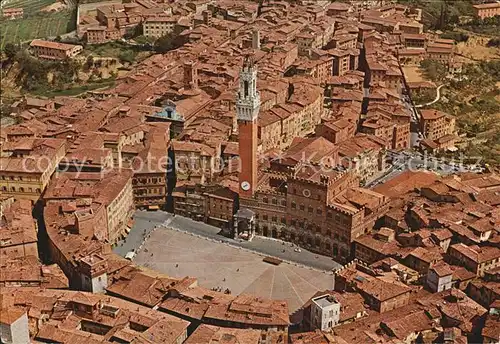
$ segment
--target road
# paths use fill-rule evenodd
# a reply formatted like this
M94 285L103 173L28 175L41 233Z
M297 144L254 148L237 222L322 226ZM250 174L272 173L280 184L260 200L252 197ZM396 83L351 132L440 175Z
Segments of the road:
M157 226L163 225L166 221L172 217L172 215L164 212L147 212L137 211L134 215L134 225L126 239L118 243L116 247L112 250L117 254L124 257L127 252L135 250L142 244L149 233Z
M276 239L261 237L256 237L250 242L242 240L236 240L219 235L220 229L215 227L180 216L173 216L172 214L161 211L150 212L148 211L137 211L134 215L134 225L130 233L127 238L116 246L113 251L121 256L125 256L127 252L139 249L155 226L165 226L177 230L193 234L205 238L218 241L222 244L245 248L256 252L322 270L330 271L341 267L342 266L329 257L315 254L304 249L299 252L295 252L291 244Z
M434 100L430 102L423 104L415 105L416 108L420 108L431 105L435 103L440 100L441 94L440 89L445 86L444 84L439 86L438 86L436 90L436 96Z
M403 104L406 108L408 112L410 115L410 147L413 147L418 146L418 143L422 137L422 135L420 132L419 119L419 115L415 108L412 105L408 96L403 96Z

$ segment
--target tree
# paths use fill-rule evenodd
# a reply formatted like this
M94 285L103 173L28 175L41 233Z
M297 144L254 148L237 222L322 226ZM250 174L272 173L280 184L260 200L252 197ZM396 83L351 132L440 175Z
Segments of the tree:
M156 40L155 45L155 51L158 53L165 53L173 49L173 42L175 37L171 34L167 34L167 35L161 37Z
M16 55L19 51L19 47L18 46L11 43L7 43L4 48L5 55L6 55L9 60L12 60Z
M132 50L125 50L121 52L120 53L118 57L122 63L123 62L133 63L135 59L136 55Z
M440 62L439 61L426 59L421 62L420 66L423 70L425 75L430 79L433 81L437 81L444 80L445 76L446 76L447 72L446 66Z
M128 40L129 39L135 38L139 36L143 35L143 26L141 25L136 25L134 29L130 30L127 30L127 31L124 36L124 38Z
M498 47L496 48L500 47L500 38L493 38L489 40L487 44L488 47Z
M94 57L91 55L89 55L86 60L85 66L88 70L89 69L94 65Z
M448 31L439 36L441 37L439 38L452 39L458 42L464 42L468 41L469 37L466 33L454 31Z
M30 90L38 88L47 84L47 72L50 68L49 64L32 57L27 51L21 51L15 56L24 75L26 75L23 85L25 89Z
M157 39L155 43L154 48L157 53L165 53L169 51L177 48L183 45L184 43L181 38L181 37L174 34L174 33L170 33Z

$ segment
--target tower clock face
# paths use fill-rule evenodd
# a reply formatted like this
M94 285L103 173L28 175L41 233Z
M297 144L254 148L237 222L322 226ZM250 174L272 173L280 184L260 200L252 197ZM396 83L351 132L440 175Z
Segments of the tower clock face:
M245 191L248 191L249 190L251 186L249 182L247 181L243 181L241 184L241 188Z

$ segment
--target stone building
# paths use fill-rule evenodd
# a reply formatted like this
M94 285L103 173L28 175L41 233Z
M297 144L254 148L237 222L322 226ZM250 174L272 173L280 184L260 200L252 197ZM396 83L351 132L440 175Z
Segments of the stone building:
M53 180L44 196L44 202L64 200L70 200L74 201L68 209L73 211L72 216L77 230L83 232L97 228L103 232L94 233L101 239L114 243L127 234L128 222L134 209L134 203L132 187L132 169L113 169L106 173L61 173L57 179ZM77 203L88 206L88 208L78 209ZM82 199L87 200L82 203Z
M56 42L40 40L41 39L34 39L30 44L30 48L34 56L35 56L41 59L50 60L54 60L61 61L67 59L71 59L80 53L84 48L80 45L75 45Z
M462 243L456 243L458 244L451 245L447 253L447 261L463 266L468 270L474 273L478 276L484 276L486 270L494 269L500 266L500 250L496 247L487 246L483 247L473 246L468 246Z
M35 138L24 141L12 141L7 143L2 147L3 153L0 159L0 189L4 195L10 195L16 198L22 198L37 201L47 186L53 173L55 172L58 165L65 155L66 151L66 144L64 140L56 139L44 139Z
M420 123L421 131L426 139L434 140L438 139L447 135L453 134L455 130L455 118L450 115L440 111L432 109L421 110Z
M174 32L175 27L179 18L175 17L151 17L144 20L143 24L143 28L144 36L149 37L158 38Z
M476 16L482 19L493 17L499 15L500 15L500 3L498 2L493 2L491 3L477 4L473 6L475 13Z
M4 8L2 11L2 15L3 17L11 20L14 19L21 18L24 16L24 12L23 8Z
M443 262L439 262L441 263L434 264L429 270L426 277L426 282L429 289L434 292L440 292L451 288L453 283L453 271L448 264Z
M0 339L2 343L9 344L26 344L31 343L29 332L28 317L26 311L16 307L10 307L8 308L0 308Z
M340 319L340 312L341 304L331 295L327 294L313 298L311 304L311 324L313 328L317 328L323 331L328 331L339 323Z
M20 199L5 209L0 220L0 257L5 258L17 258L29 256L33 256L38 257L38 251L37 244L38 240L37 235L38 228L36 223L32 216L32 203L28 200Z

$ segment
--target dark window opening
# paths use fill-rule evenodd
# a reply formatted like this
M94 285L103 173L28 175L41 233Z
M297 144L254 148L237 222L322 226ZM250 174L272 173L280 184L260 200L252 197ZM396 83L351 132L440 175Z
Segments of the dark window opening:
M244 81L244 96L245 98L248 97L249 86L248 81Z

